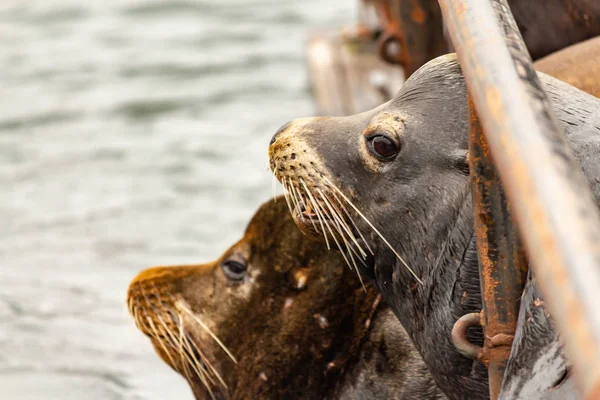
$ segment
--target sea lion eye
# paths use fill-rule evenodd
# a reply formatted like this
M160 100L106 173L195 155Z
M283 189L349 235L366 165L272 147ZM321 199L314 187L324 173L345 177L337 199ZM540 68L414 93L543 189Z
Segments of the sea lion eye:
M239 261L232 260L228 260L222 263L222 268L225 276L229 279L235 281L241 281L246 274L247 269L247 265Z
M376 134L371 136L367 137L368 148L371 153L377 158L383 161L389 161L396 157L399 151L399 148L395 141L388 137L382 134Z

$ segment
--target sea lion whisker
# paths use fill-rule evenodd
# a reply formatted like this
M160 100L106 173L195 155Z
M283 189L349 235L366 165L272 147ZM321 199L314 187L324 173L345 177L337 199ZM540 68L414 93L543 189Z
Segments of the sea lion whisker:
M143 287L142 285L140 288L140 290L141 292L146 304L146 308L151 309L155 311L158 311L154 305L153 305L148 296L146 292Z
M144 331L142 321L140 320L140 316L139 312L141 307L143 310L143 307L133 305L131 312L132 313L135 325L143 332Z
M361 257L351 245L350 247L348 240L346 239L340 223L334 217L333 221L338 232L340 236L341 240L343 240L345 247L348 253L348 257L351 261L358 276L362 286L366 292L366 288L359 270L354 258L355 255L362 261ZM333 216L335 213L328 202L325 203L330 210ZM350 233L350 237L355 240L355 238ZM358 246L358 243L355 244Z
M157 314L158 322L159 322L161 326L157 326L158 330L162 327L161 332L165 337L167 336L169 337L171 341L170 345L173 347L176 347L177 341L177 339L174 334L170 327L165 322L160 314Z
M296 209L300 209L300 204L295 192L293 185L291 185L290 188L291 197L293 205L294 210ZM293 211L292 214L293 216Z
M357 265L355 261L355 255L360 258L360 257L349 243L340 227L338 223L334 220L335 227L339 234L341 239L344 243L344 248L347 252L347 258L351 261L352 266L349 264L350 269L353 266L358 276L362 286L366 292L366 287L365 287ZM344 250L340 249L340 253L344 254Z
M160 296L160 292L157 287L155 283L156 282L152 282L153 293L163 309L168 312L171 310L171 307L170 307L163 302ZM175 322L177 321L173 321L171 322Z
M343 250L343 248L340 244L332 230L330 226L330 224L324 224L324 225L330 233L337 246L340 251L340 253L344 259L349 268L352 269L351 263L349 261L347 257L347 256Z
M333 218L340 226L340 228L343 228L345 232L354 244L358 250L362 254L360 254L362 258L366 258L367 254L362 248L352 233L352 232L346 222L342 219L337 211L329 201L323 193L319 187L317 189L320 195L327 207L328 207Z
M362 255L358 254L356 250L352 247L350 247L350 249L355 256L357 257L361 264L365 267L367 267L367 265L365 261L361 256Z
M208 391L212 399L214 400L215 398L211 385L214 385L214 382L210 376L204 371L202 367L198 365L199 361L191 356L192 352L193 353L190 349L188 344L183 339L182 344L183 353L186 363L183 365L189 365L196 374Z
M314 209L317 216L317 218L321 226L322 231L326 244L328 250L331 250L331 247L329 239L327 234L327 230L325 230L325 224L327 224L325 216L325 212L322 208L320 204L315 200L314 202L313 209ZM301 182L306 186L303 181Z
M138 309L139 307L133 304L132 305L129 311L133 318L135 324L137 328L143 332L145 330L143 330L139 320L138 313Z
M361 254L353 247L355 246L350 246L348 241L345 238L344 232L341 228L339 223L338 222L334 220L335 225L337 230L342 238L343 242L344 240L345 247L349 252L352 257L352 261L353 260L355 255L361 263L366 267L367 267L366 262L363 260L366 258L366 254ZM361 279L360 274L358 270L356 271ZM356 245L360 250L360 247L357 243ZM349 236L353 239L355 237L351 236ZM355 266L356 268L356 263Z
M162 339L154 323L151 318L148 316L146 318L148 323L150 327L154 333L154 337L155 339L163 350L165 354L169 359L171 363L171 365L175 366L176 364L170 353L164 343L164 339Z
M421 284L423 283L422 281L410 267L406 262L391 245L389 242L371 222L366 217L348 198L343 192L339 189L325 176L322 177L328 182L332 189L339 193L342 197L358 214L373 230L382 240L408 270L417 281Z
M289 185L290 193L292 197L293 202L295 207L297 207L299 203L298 198L294 189L294 185L290 177L289 181Z
M179 336L178 347L180 358L183 368L186 379L191 383L191 378L189 369L187 363L183 346L183 334L184 330L183 325L183 321L181 315L182 314L178 314L179 322L178 327L179 325ZM207 388L210 393L210 389L204 379L200 378L202 382Z
M231 358L232 356L228 349L224 347L224 345L209 328L200 321L197 316L196 316L183 304L179 303L180 307L188 314L192 317L192 319L200 325L203 329L207 330L209 334L223 349ZM173 301L175 303L177 302L177 298L167 290L166 293ZM183 321L180 313L178 313L178 317L180 326L183 327ZM196 347L198 351L202 358L205 358L202 352ZM231 359L237 363L237 361L233 358Z
M165 330L158 331L160 327L156 326L151 318L147 316L147 321L155 336L154 336L174 367L177 366L172 356L170 351L168 351L164 343L165 340L161 337L160 333L171 338L172 344L171 342L172 347L181 347L182 343L180 338L179 344L173 333L167 328L165 323L160 315L160 311L155 313L158 317L159 321L163 326ZM196 369L192 361L185 352L180 351L180 358L185 370L188 364L190 364L200 379L210 392L210 388L208 387L206 379L201 372ZM148 296L142 286L141 291L147 305L152 308L156 308L150 303ZM155 297L163 304L159 296ZM188 379L190 379L188 372L186 372ZM180 324L180 329L183 329L183 325ZM153 287L156 291L156 286ZM214 399L214 396L210 396ZM171 294L170 296L174 298Z
M304 186L305 192L310 202L312 208L316 211L317 204L313 197L311 192L310 191L302 178L300 178L300 183ZM316 232L319 232L314 222L313 218L309 218L312 225ZM305 201L304 201L305 206L309 202ZM319 214L317 212L317 218L319 218Z
M345 246L344 248L349 250L352 246L349 246L348 242L345 237L345 233L342 229L339 222L332 216L332 219L330 219L333 223L336 230L340 236L341 240L343 241ZM333 213L329 204L325 203L326 205L329 209L330 213ZM323 214L324 213L326 211L322 210ZM321 208L321 206L318 207Z
M293 211L297 205L296 202L296 200L292 191L292 185L291 181L288 183L286 183L287 196L289 199L291 205L291 209L290 211L291 215L293 215Z
M179 315L179 336L178 345L179 353L186 376L189 382L191 381L190 370L186 367L190 366L204 386L207 388L212 399L215 398L212 392L211 384L214 384L214 380L206 373L204 368L196 358L193 352L185 341L185 331L183 325L183 321Z
M215 376L223 386L223 387L227 389L227 385L220 374L212 364L207 356L203 353L199 347L189 336L189 334L184 335L184 340L191 344L196 353L199 355L201 360Z
M184 369L188 369L185 366L190 365L200 380L207 388L211 392L207 378L214 384L211 377L205 373L202 366L195 357L191 351L182 351L182 345L181 338L185 336L180 335L179 343L173 332L168 327L159 314L158 319L162 326L155 326L153 322L149 321L155 332L159 331L164 336L169 336L172 342L172 346L180 349L179 353ZM174 367L176 365L170 353L163 344L162 339L160 342L161 346ZM189 375L186 371L187 378L190 379ZM179 330L183 329L182 324Z
M180 344L179 345L178 339L173 332L169 329L167 327L164 322L159 319L159 323L160 321L161 325L155 325L156 330L165 338L169 337L171 341L172 342L168 343L170 347L177 348L179 348ZM168 355L168 356L171 361L172 363L173 361L170 351ZM181 358L181 362L185 363L186 361L185 359ZM175 366L174 362L172 365Z
M354 219L349 212L337 195L336 193L332 191L328 191L335 199L337 203L343 211L347 217L348 219L352 224L355 230L359 235L363 241L365 245L369 251L371 255L374 255L374 252L368 243L368 242L355 222Z
M197 354L192 347L187 335L184 329L184 335L180 336L183 343L184 353L187 359L196 373L199 377L202 375L206 382L213 386L216 383L213 378L208 372L206 367L202 363L203 360L201 355L200 357L202 361L198 360Z
M180 303L181 308L193 318L219 345L231 359L235 363L237 364L237 360L233 355L217 336L210 329L206 324L205 324L183 304Z
M302 178L300 178L300 182L304 187L306 193L310 201L311 206L317 216L317 218L323 229L323 227L324 213L320 214L317 209L321 207L314 197L312 193ZM315 231L319 232L319 231L316 227L312 218L310 218L312 224L315 229Z
M298 209L300 208L300 202L297 195L295 187L293 183L290 178L289 183L290 181L290 186L292 197L294 204L295 208Z
M351 246L348 246L347 241L346 243L346 248L348 249L348 253L349 257L351 260L360 282L362 287L365 292L365 294L367 290L357 265L355 261L354 256L355 254L362 262L362 260Z
M143 286L140 286L140 291L142 294L147 309L154 309L154 308L149 299L149 298L144 289ZM149 316L146 316L146 321L149 325L151 329L154 333L154 337L155 339L160 341L161 339L156 330L152 321Z
M290 215L293 215L293 210L292 206L290 202L289 193L289 189L284 179L282 182L282 185L284 189L284 197L287 205L290 212Z
M275 185L276 187L276 182L277 180L274 174L271 174L272 180L271 180L272 198L273 196L275 203L277 198L275 192L276 192ZM268 165L267 168L267 172L269 168L269 166Z
M321 209L321 206L315 200L315 205L313 205L313 207L316 213L322 229L323 235L325 239L328 250L331 250L331 248L324 225L327 224L322 221L325 219L323 215L324 214ZM302 179L301 182L305 187L308 192L308 189L306 185Z

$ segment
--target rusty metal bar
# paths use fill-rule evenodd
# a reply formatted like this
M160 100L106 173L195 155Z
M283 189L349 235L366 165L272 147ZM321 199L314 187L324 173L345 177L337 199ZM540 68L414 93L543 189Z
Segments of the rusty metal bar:
M402 65L406 78L428 61L449 51L444 35L441 12L436 2L432 0L362 0L366 3L372 3L376 9L379 22L382 29L382 34L378 41L379 55L385 61L392 64Z
M528 267L515 226L513 225L506 198L500 179L492 160L488 145L472 102L469 97L469 161L473 202L474 227L479 259L483 306L482 324L485 336L484 347L479 358L488 365L490 400L496 400L499 395L507 362L510 356L512 343L517 324L521 296L525 284Z
M567 352L574 365L574 375L586 399L600 398L600 230L600 216L586 181L565 140L547 97L532 66L531 60L505 0L439 0L448 31L458 54L466 80L485 133L494 162L500 174L526 250L551 313L565 342Z
M395 0L392 9L394 14L399 20L398 29L402 38L401 45L401 63L405 71L407 77L427 62L432 59L448 52L448 47L444 37L443 24L441 12L435 1L427 0Z

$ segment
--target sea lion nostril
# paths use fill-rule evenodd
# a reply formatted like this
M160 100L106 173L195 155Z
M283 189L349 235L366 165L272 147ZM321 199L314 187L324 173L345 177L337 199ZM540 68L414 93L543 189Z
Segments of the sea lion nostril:
M273 145L276 141L279 134L284 131L291 125L291 121L289 122L288 122L278 129L276 133L275 133L270 141L269 145Z

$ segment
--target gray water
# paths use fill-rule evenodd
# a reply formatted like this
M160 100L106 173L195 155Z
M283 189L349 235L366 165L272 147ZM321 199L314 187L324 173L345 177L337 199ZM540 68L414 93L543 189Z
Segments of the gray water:
M124 301L128 282L140 269L157 264L195 263L213 259L239 236L256 207L271 196L271 176L266 170L268 138L288 119L313 114L303 57L303 44L310 27L331 27L352 20L356 0L151 1L147 0L1 0L0 7L0 399L192 399L186 383L158 359L147 340L128 317Z

